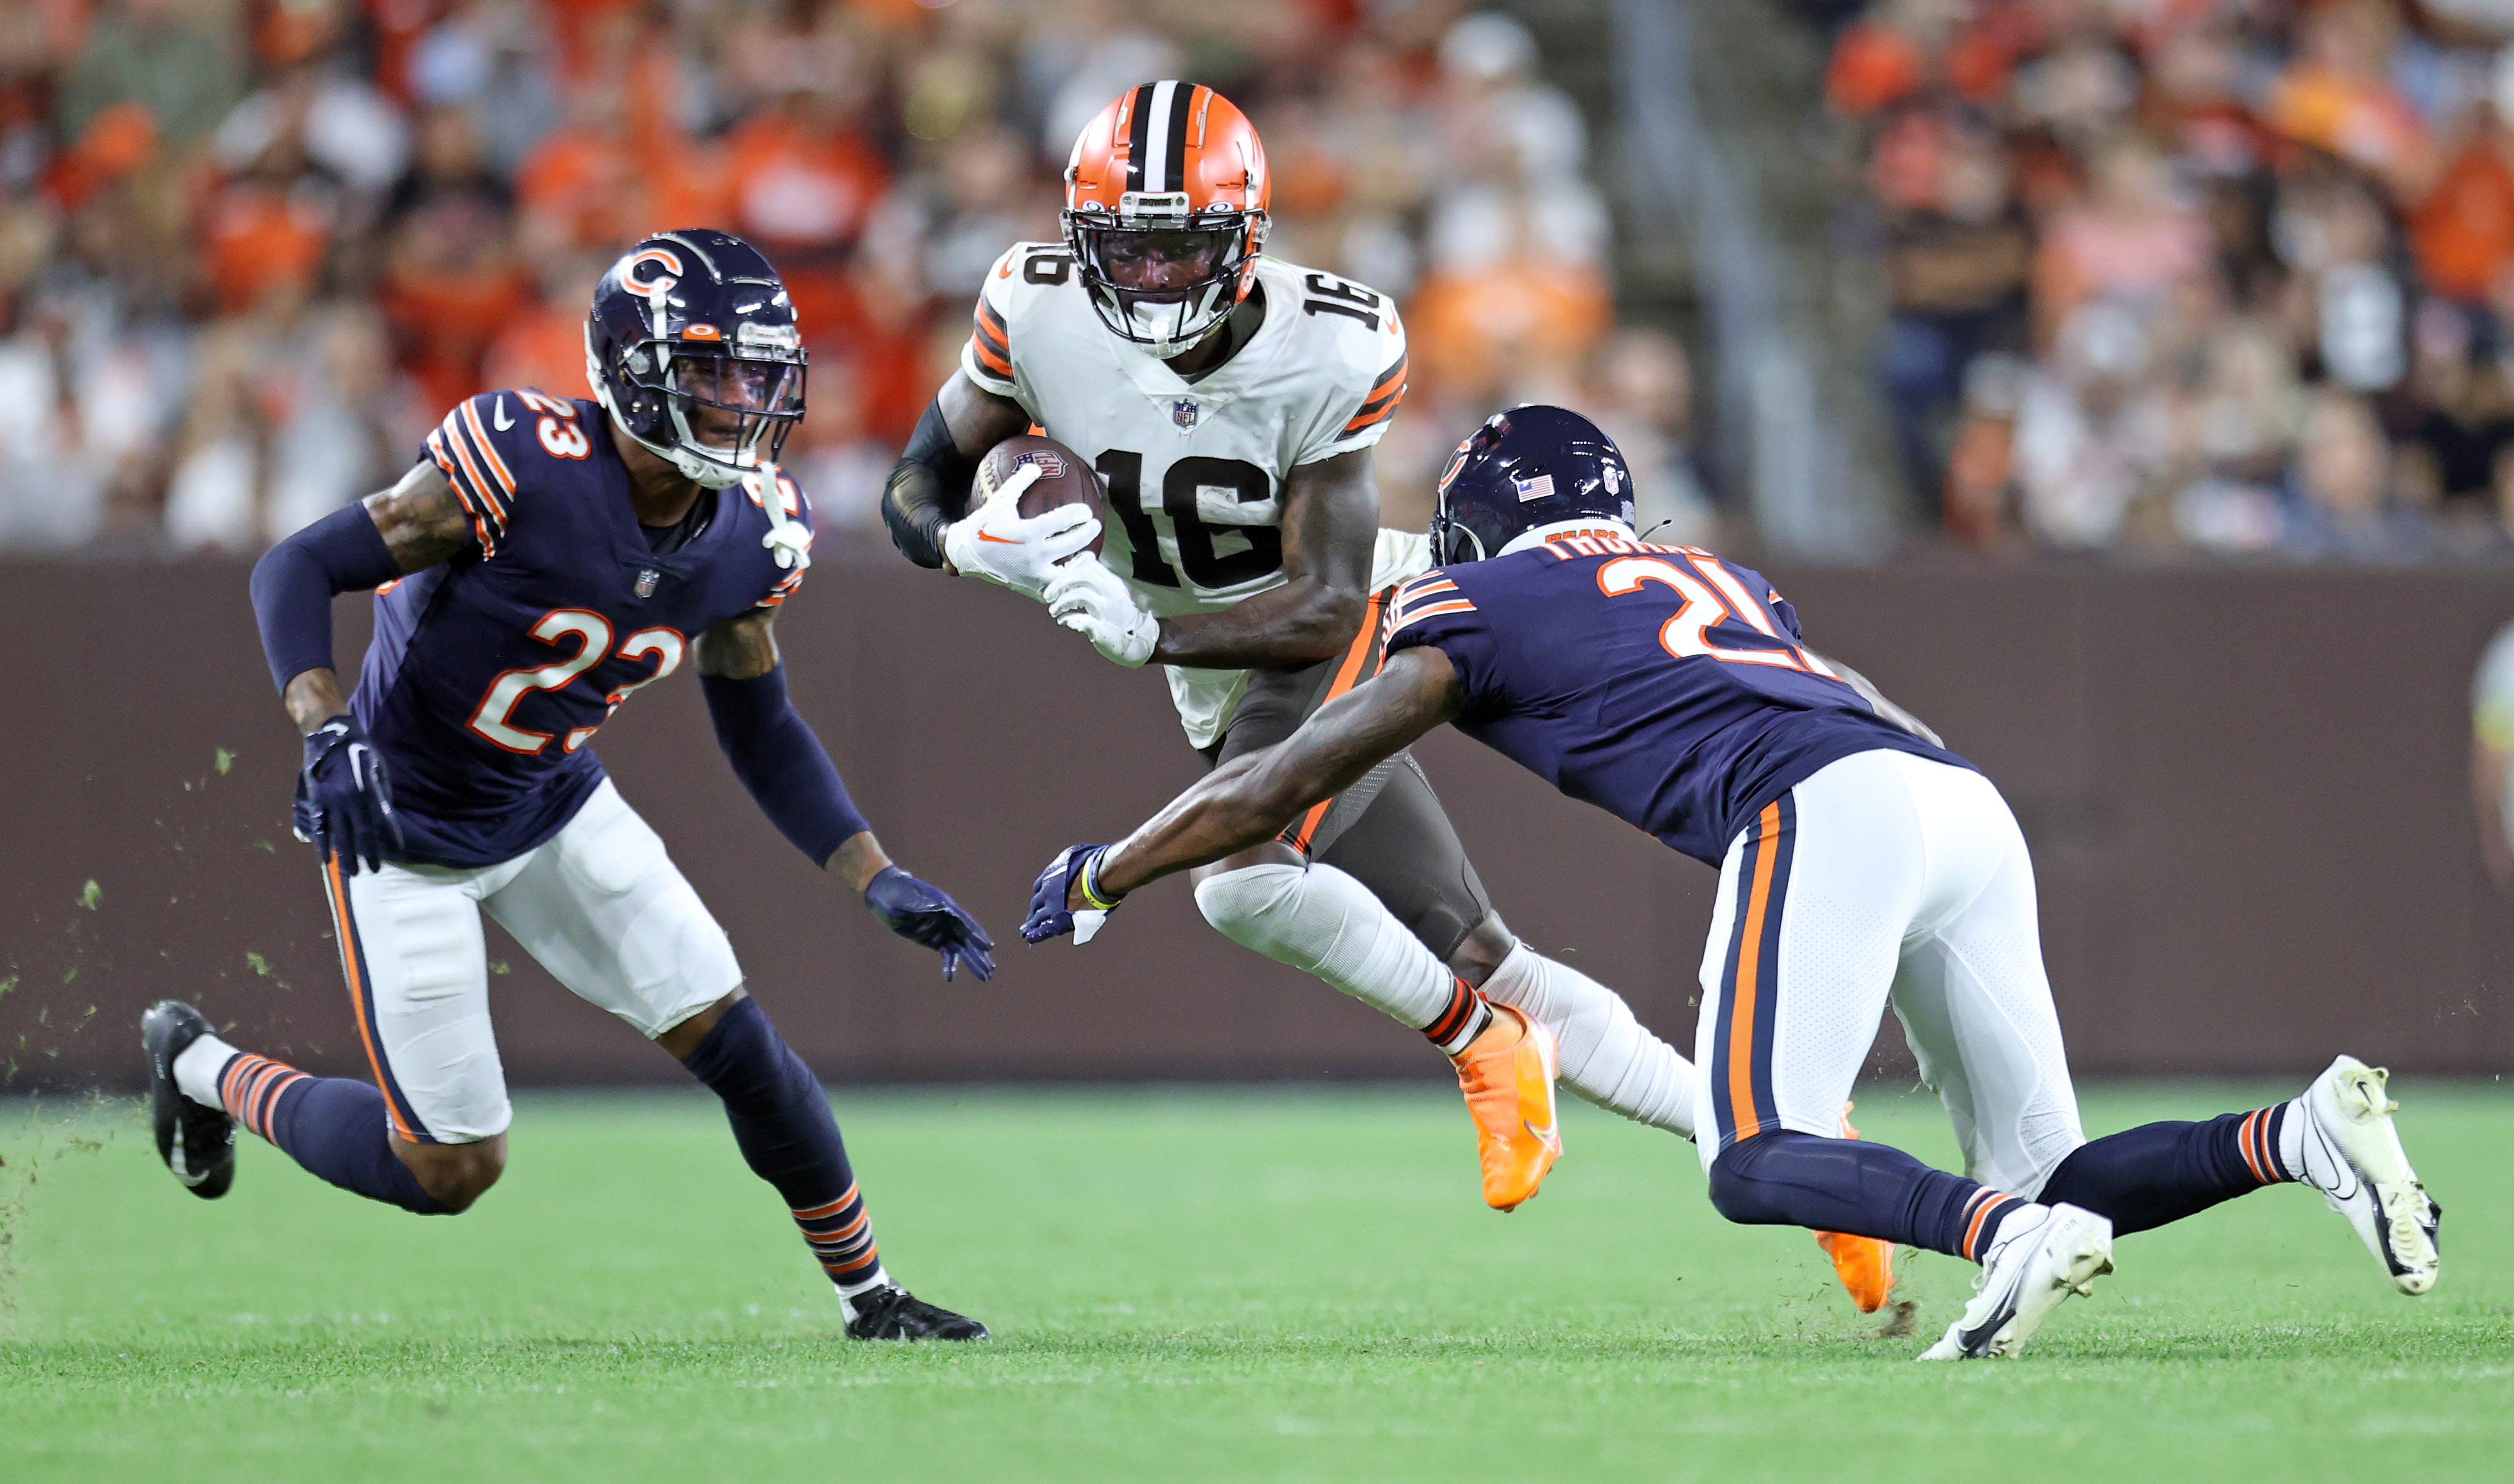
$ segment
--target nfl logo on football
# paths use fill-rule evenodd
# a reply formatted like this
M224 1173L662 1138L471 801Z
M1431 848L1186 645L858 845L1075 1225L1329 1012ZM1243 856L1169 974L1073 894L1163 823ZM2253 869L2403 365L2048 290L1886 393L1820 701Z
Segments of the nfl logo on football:
M1191 399L1181 399L1174 402L1171 409L1171 415L1174 421L1181 428L1193 428L1198 421L1199 411L1198 405Z

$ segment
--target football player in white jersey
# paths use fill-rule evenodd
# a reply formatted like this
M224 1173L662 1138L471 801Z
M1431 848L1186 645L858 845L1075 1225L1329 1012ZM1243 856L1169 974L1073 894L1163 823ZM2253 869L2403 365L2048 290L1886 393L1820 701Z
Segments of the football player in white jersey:
M896 542L912 561L1023 590L1119 664L1162 663L1190 743L1213 766L1286 738L1316 706L1376 673L1386 593L1431 566L1425 537L1381 530L1371 456L1406 387L1407 343L1393 301L1358 283L1263 257L1270 181L1259 137L1239 109L1209 88L1166 80L1129 89L1083 130L1065 175L1064 241L1015 244L996 263L979 299L974 335L891 477L883 511ZM1238 943L1309 972L1425 1033L1453 1059L1479 1128L1486 1201L1507 1211L1533 1194L1560 1149L1551 1090L1556 1074L1590 1101L1690 1138L1689 1065L1606 988L1519 943L1501 922L1418 765L1403 753L1270 842L1200 871L1196 899L1209 923ZM1079 504L1025 520L1013 508L1020 473L969 509L976 460L1034 422L1094 464L1114 517L1101 560L1079 554L1101 528Z

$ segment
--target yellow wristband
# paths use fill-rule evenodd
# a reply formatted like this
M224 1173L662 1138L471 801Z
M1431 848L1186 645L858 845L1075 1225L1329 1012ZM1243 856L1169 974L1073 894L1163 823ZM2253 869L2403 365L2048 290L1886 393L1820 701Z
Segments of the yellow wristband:
M1086 902L1093 909L1110 910L1118 904L1122 897L1104 899L1096 888L1096 877L1099 864L1106 853L1106 848L1095 852L1085 861L1079 883Z

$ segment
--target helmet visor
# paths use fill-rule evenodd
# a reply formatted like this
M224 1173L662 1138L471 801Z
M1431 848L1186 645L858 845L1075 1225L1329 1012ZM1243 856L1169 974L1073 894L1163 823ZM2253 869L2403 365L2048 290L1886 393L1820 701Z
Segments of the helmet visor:
M1110 286L1126 293L1138 302L1179 302L1237 268L1232 250L1240 234L1238 228L1158 228L1084 226L1079 233L1094 269Z
M740 357L727 353L691 350L686 344L673 345L666 384L676 419L685 422L688 442L713 452L731 455L733 461L748 468L758 456L773 460L805 407L805 366L799 361Z
M1125 338L1140 343L1184 346L1213 328L1238 301L1238 278L1257 243L1248 219L1234 212L1204 224L1123 224L1069 211L1069 238L1084 281L1108 324Z

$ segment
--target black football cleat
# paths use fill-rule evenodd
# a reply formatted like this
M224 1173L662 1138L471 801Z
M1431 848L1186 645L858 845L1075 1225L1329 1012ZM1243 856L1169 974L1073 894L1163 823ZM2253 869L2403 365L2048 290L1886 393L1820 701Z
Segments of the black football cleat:
M176 1178L196 1196L215 1200L227 1192L234 1177L236 1120L223 1109L205 1106L182 1095L173 1071L176 1059L212 1027L203 1015L190 1005L167 999L150 1008L142 1017L142 1040L150 1062L152 1124L157 1149Z
M990 1330L981 1322L916 1299L904 1289L892 1286L846 1301L853 1314L844 1331L851 1339L862 1340L923 1341L931 1340L964 1342L990 1339Z

